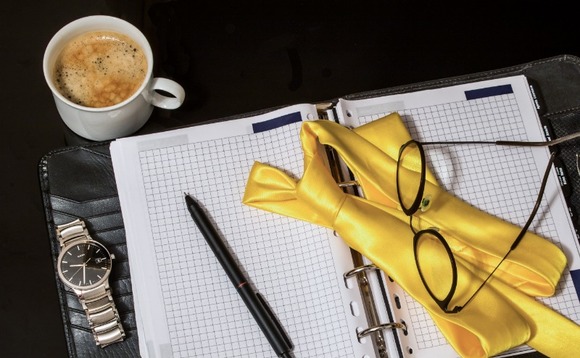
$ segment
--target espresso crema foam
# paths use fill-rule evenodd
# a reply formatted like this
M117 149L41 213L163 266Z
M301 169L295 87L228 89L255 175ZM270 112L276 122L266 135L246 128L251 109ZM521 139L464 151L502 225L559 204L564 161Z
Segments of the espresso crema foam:
M147 72L147 61L144 51L134 40L127 36L119 33L108 31L95 31L80 35L69 42L62 50L55 64L54 75L55 84L61 94L76 104L89 107L105 107L114 105L123 101L131 96L142 84Z

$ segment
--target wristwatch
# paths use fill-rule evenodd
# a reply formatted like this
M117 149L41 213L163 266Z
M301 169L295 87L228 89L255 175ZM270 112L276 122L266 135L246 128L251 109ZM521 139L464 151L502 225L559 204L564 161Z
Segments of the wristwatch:
M80 218L69 223L57 226L56 232L60 245L61 251L57 260L57 266L58 274L63 283L72 289L77 295L88 319L89 325L92 330L97 346L103 347L123 340L125 335L119 315L114 303L108 281L112 266L113 257L103 245L91 238L84 222Z

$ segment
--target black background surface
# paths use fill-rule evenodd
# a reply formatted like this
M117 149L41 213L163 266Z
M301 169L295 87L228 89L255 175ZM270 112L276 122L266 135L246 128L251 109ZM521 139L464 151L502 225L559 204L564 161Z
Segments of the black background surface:
M309 1L277 2L159 1L72 0L52 1L17 0L3 3L0 21L1 76L0 159L2 170L0 189L0 357L59 357L67 356L37 175L38 160L51 150L85 141L71 134L62 124L42 72L42 58L45 47L55 32L70 21L87 15L104 14L120 17L141 28L151 42L155 56L155 75L175 79L186 88L187 98L183 107L174 111L155 110L151 119L142 132L149 132L262 109L304 102L320 102L353 93L506 67L561 54L580 55L580 33L571 3L518 1L512 2L465 2L469 6L444 5L440 2L421 3L406 1Z

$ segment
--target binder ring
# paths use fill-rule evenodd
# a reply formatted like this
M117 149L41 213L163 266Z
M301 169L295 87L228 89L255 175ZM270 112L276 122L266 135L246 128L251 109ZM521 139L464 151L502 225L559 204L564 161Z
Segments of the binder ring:
M367 265L359 266L352 269L343 274L345 280L362 272L370 270L378 270L378 267L373 264L369 264Z
M390 322L367 328L356 333L359 340L375 332L390 329L399 329L406 330L406 325L402 323L394 322Z
M351 180L349 181L344 181L337 183L340 188L351 187L355 186L359 186L359 183L355 180Z

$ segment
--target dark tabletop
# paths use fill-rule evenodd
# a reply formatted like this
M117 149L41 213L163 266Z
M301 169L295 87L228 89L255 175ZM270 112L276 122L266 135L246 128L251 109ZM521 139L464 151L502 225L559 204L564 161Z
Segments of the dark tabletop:
M546 1L537 6L529 1L507 2L465 2L466 6L441 7L435 0L423 5L408 1L291 1L290 5L264 1L261 6L235 0L231 6L217 1L64 0L60 1L15 0L3 3L0 20L1 76L0 162L2 166L0 190L0 357L58 357L67 356L37 174L37 164L43 155L54 149L84 142L64 128L42 74L42 58L45 46L59 28L76 18L96 14L112 15L126 19L142 29L151 42L155 55L155 75L175 79L186 88L187 98L182 108L175 111L156 110L143 132L149 132L267 108L304 102L319 102L358 92L501 68L562 54L580 55L580 33L576 13L569 5Z

